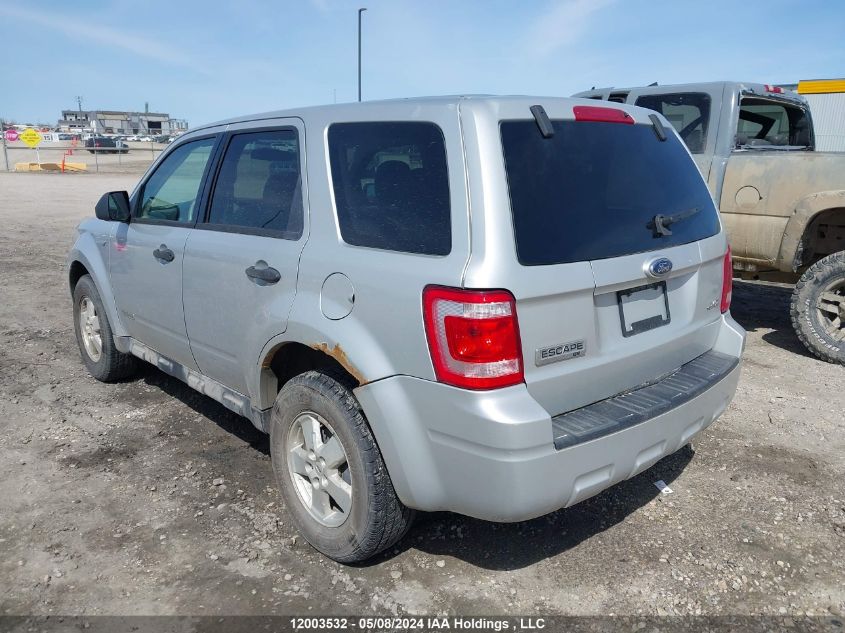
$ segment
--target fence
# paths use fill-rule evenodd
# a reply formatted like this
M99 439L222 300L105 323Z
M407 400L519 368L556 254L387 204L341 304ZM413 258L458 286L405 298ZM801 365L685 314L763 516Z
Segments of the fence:
M12 142L4 142L5 171L16 171L16 165L27 165L40 164L39 171L62 171L62 165L75 164L85 164L84 171L99 173L122 173L143 171L167 148L166 144L144 141L127 143L128 147L85 147L82 141L75 145L69 142L42 142L35 150L18 141ZM33 171L32 167L17 171ZM79 169L68 169L64 171L79 171Z

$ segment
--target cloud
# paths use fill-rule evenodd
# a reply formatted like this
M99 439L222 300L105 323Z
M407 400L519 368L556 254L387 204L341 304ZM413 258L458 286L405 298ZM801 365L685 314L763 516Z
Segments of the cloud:
M526 49L537 57L545 57L564 46L573 44L584 36L589 27L592 16L617 0L567 0L558 3L554 3L550 9L536 19L529 29L526 40Z
M188 55L166 44L117 29L99 23L94 25L72 18L52 13L44 13L16 7L0 5L0 13L21 20L33 23L62 34L70 38L86 42L93 42L114 48L121 49L139 56L158 61L167 65L187 68L203 74L211 74L210 68L199 63Z

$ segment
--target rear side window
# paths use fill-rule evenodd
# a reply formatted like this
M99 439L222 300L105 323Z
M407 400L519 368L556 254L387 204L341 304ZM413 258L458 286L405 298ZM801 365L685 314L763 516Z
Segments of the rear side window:
M691 158L675 135L667 135L666 141L660 142L651 126L598 122L553 121L554 137L544 139L533 120L502 121L500 126L510 197L518 260L524 265L544 265L603 259L664 248L700 240L717 234L720 229L717 213L709 192ZM657 214L684 216L670 225L671 235L662 235L653 221Z
M684 141L691 153L695 154L704 152L710 114L711 98L705 93L674 93L672 94L646 95L638 97L636 101L637 106L644 107L658 112L668 119Z
M762 148L769 146L779 147L812 148L812 129L808 112L803 108L772 100L745 97L741 101L737 131L736 146L743 149Z
M447 255L451 250L451 228L447 163L443 134L439 127L432 123L414 122L339 123L330 126L328 134L332 181L341 236L349 244L395 251L432 255Z
M207 224L226 226L252 233L265 233L290 239L299 239L303 230L303 211L297 134L294 129L251 132L233 135L226 150L214 188Z

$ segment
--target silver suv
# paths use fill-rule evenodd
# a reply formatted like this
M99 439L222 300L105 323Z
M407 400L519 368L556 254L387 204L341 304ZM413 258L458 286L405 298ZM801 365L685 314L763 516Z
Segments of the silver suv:
M92 375L103 382L124 379L142 358L227 406L270 434L273 467L287 507L306 540L338 562L362 561L396 542L409 528L415 511L448 510L492 521L521 521L572 505L638 473L688 443L726 409L737 385L744 332L729 315L732 262L712 198L684 144L665 117L643 108L575 99L512 97L409 99L311 108L231 119L186 133L164 152L132 192L106 193L96 206L96 219L84 220L68 261L74 321L82 357Z

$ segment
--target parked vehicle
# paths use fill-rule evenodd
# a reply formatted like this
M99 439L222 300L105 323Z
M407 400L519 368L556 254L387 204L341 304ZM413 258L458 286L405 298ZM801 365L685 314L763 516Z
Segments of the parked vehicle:
M668 118L687 144L720 209L731 242L735 272L745 278L763 279L795 283L790 309L793 328L807 349L822 360L845 364L845 154L816 152L813 123L805 98L776 86L746 83L718 82L712 83L601 89L582 92L575 96L639 105L659 112Z
M68 260L75 329L83 361L93 376L107 382L127 377L142 358L222 403L270 434L273 467L287 507L303 535L316 548L337 561L360 561L390 546L408 530L415 510L456 512L492 521L521 521L572 505L638 473L685 445L718 417L735 394L745 333L730 316L731 258L713 201L686 148L665 118L646 109L570 99L473 97L417 99L309 108L240 118L195 129L165 150L132 193L110 192L97 203L95 219L84 220Z
M85 142L85 146L92 155L97 152L102 153L128 153L128 146L125 142L108 137L100 136L88 138Z

